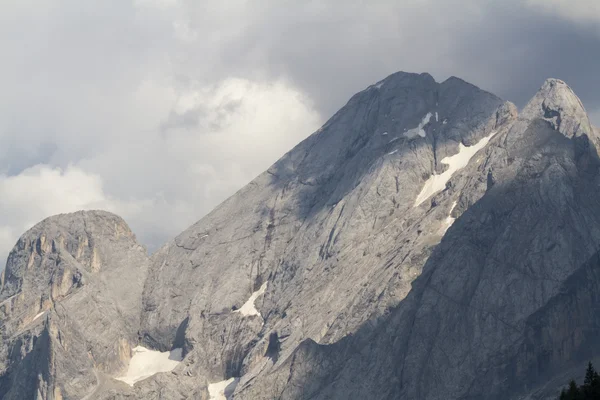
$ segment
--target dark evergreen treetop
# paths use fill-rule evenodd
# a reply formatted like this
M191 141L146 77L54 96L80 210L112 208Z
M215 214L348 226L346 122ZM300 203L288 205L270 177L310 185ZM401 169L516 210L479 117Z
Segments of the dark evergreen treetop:
M600 400L600 376L593 366L591 362L589 362L587 367L583 385L578 386L574 380L571 380L567 389L563 389L559 397L559 400Z

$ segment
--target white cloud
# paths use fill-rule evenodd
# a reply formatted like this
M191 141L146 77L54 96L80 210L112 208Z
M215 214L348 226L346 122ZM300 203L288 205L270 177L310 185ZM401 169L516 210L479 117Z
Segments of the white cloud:
M152 228L143 231L161 229L165 235L172 236L208 212L216 205L267 168L285 152L319 127L320 117L312 108L309 101L298 91L283 82L269 83L252 82L244 79L228 79L209 87L191 83L188 90L181 91L173 100L171 111L157 129L128 134L125 139L107 151L80 161L82 166L104 177L107 192L115 196L125 195L138 199L152 199L154 205L143 221L132 221L133 228Z
M285 152L318 127L321 119L302 94L284 82L264 83L232 78L208 87L192 83L187 90L176 93L176 89L150 81L142 82L133 95L134 100L128 107L140 120L138 129L125 133L117 124L112 128L124 136L108 135L99 140L98 151L74 162L64 168L48 165L38 165L27 169L14 176L0 175L0 207L3 211L0 220L0 256L3 260L20 234L40 220L51 215L85 209L105 209L119 214L128 221L140 239L154 248L170 236L174 236L264 170ZM72 136L54 138L59 147L68 146L67 140L78 140ZM147 124L145 114L153 122ZM160 101L147 101L156 98Z
M23 171L19 176L12 176L0 175L0 208L2 212L2 218L0 222L0 256L2 260L2 268L8 253L17 240L19 235L45 217L56 214L76 211L80 209L115 209L115 204L108 200L102 189L102 184L99 176L87 173L79 168L70 166L64 170L43 165L39 165Z
M240 60L227 60L225 53L232 50L226 44L243 37L246 15L252 8L240 3L208 2L202 13L189 13L195 5L172 0L137 0L133 2L102 2L93 7L77 1L61 0L50 7L24 0L3 4L0 16L0 44L5 62L0 63L0 171L5 198L0 213L0 266L17 237L34 223L50 215L85 208L103 208L116 212L125 218L142 242L153 248L180 232L265 169L294 145L319 127L321 117L305 94L288 81L243 70Z
M149 7L164 8L168 8L173 6L177 4L177 0L133 0L133 4L137 7Z

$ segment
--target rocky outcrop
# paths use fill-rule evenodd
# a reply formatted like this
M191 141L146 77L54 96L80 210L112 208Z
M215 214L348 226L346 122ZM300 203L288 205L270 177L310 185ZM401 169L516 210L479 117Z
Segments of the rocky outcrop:
M2 345L0 355L0 396L4 399L57 399L82 398L98 384L97 373L113 374L127 369L131 348L138 342L143 284L149 263L145 249L137 243L134 235L122 219L110 213L95 211L63 215L49 218L34 227L21 237L9 256L0 291L0 330L2 334Z

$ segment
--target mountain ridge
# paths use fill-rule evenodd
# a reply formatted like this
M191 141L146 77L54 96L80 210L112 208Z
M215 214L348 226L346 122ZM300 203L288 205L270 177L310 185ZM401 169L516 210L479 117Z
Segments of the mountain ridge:
M516 389L494 381L510 375L507 370L493 366L486 357L509 360L518 355L506 339L524 341L509 326L528 326L525 321L558 293L557 285L568 277L561 267L576 273L585 256L592 260L600 234L592 222L600 222L600 208L594 200L598 181L598 130L592 126L580 101L564 82L549 78L519 115L516 106L455 77L438 84L429 74L395 73L358 93L320 128L252 181L149 257L142 257L134 237L125 234L128 249L115 253L118 258L134 257L141 266L134 279L144 284L133 294L140 319L134 334L118 346L117 364L104 370L96 363L85 369L86 383L73 386L69 368L56 369L37 385L42 399L71 398L92 393L99 399L207 397L207 385L236 377L234 398L346 398L359 393L380 398L482 398L481 388L473 383L474 365L489 364L491 396L514 396ZM136 344L163 351L181 347L185 359L170 373L157 374L128 388L110 379L123 371ZM72 340L74 333L61 322L70 318L52 307L38 335L56 344L58 332ZM0 387L21 368L39 368L39 363L10 362L0 354ZM551 380L557 373L551 363L542 375L528 360L520 361L527 373L511 378L516 387L537 374ZM421 201L415 202L427 181L434 176L445 180ZM82 272L93 280L78 291L85 295L95 283L91 258ZM454 168L450 161L475 145L482 147ZM479 304L483 314L461 306L460 297ZM7 396L30 396L13 381ZM503 282L522 287L512 301ZM257 313L236 312L252 298ZM79 238L64 248L73 257L80 245ZM470 361L459 367L449 362L453 354ZM548 283L527 277L554 273ZM568 232L555 244L548 232ZM77 357L66 350L65 363L78 363ZM468 345L487 349L480 354L471 353ZM541 249L537 260L526 248ZM8 297L2 278L0 299ZM81 335L85 343L94 339L90 332ZM84 214L61 216L62 219L84 218ZM28 264L12 262L10 271ZM493 327L486 314L498 316ZM113 302L110 290L102 302ZM456 318L469 322L460 329ZM474 337L475 327L486 335ZM560 302L551 316L563 310ZM578 249L578 256L569 256L571 249ZM521 266L518 255L529 261ZM576 234L580 242L567 238ZM512 237L518 233L523 244ZM567 362L558 356L553 362ZM530 230L526 221L535 221ZM589 229L587 238L580 230Z

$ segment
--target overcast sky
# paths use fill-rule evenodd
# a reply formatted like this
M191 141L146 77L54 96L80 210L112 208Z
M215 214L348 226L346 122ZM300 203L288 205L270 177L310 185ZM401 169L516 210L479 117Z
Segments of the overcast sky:
M0 270L11 247L25 230L46 216L83 209L103 208L123 215L141 241L152 250L187 227L262 171L318 127L354 93L398 70L430 73L440 82L453 74L522 106L548 76L565 80L582 99L595 124L600 125L600 2L596 0L385 0L375 1L317 0L100 0L3 0L0 9Z

